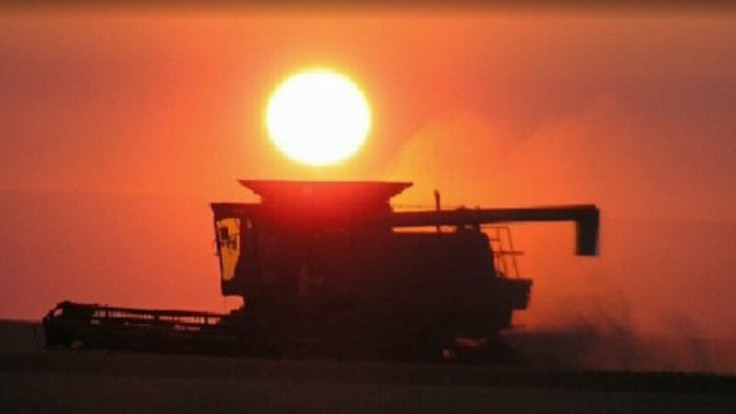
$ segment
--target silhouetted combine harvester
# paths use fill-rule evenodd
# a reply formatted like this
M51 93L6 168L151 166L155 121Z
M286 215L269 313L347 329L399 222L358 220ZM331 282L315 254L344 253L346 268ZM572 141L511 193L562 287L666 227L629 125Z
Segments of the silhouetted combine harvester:
M599 210L593 205L490 209L441 209L437 193L435 210L395 211L388 201L412 183L389 182L240 181L261 197L261 203L212 203L223 294L243 297L244 306L226 315L187 311L132 309L63 302L49 312L43 321L48 347L118 348L168 352L187 352L282 357L353 358L404 360L429 360L471 352L461 345L473 344L474 354L494 357L503 353L504 347L497 339L498 332L511 327L512 312L527 308L532 281L518 276L509 229L498 224L516 222L573 221L576 225L576 254L590 256L597 254Z

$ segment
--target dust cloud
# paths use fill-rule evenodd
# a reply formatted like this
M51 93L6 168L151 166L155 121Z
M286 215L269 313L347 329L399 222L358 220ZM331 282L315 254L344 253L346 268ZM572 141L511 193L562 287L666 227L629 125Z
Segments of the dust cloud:
M512 225L515 245L527 253L521 261L523 275L535 279L530 308L517 317L519 347L533 349L546 362L588 368L736 371L736 362L728 349L736 339L736 331L728 316L736 314L736 306L727 293L736 289L736 257L730 250L736 243L736 221L727 206L735 204L733 192L727 190L727 181L735 178L722 153L732 151L728 145L715 145L725 137L716 135L704 141L686 140L686 129L639 118L614 99L600 99L596 105L570 117L546 124L522 139L509 135L507 126L483 121L481 117L464 114L427 126L406 143L388 175L391 179L407 178L410 172L419 185L396 201L400 204L430 204L432 188L440 189L447 204L485 207L594 203L602 210L600 256L592 259L573 256L574 232L570 223L527 223ZM659 136L653 136L654 126L661 127Z

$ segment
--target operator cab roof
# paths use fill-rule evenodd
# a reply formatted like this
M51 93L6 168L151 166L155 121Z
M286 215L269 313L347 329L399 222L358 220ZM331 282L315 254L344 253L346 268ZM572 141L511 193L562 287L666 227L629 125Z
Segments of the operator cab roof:
M316 204L339 205L351 204L372 205L380 205L388 203L390 199L413 185L409 182L350 181L298 181L276 180L238 180L241 184L261 197L264 204Z

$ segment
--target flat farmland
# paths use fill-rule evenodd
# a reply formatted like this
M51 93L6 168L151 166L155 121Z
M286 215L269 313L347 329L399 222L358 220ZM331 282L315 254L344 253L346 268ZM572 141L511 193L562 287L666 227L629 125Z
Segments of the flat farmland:
M396 364L365 362L264 360L243 358L143 354L100 351L49 351L41 348L37 327L31 324L4 323L0 338L0 412L7 412L285 412L439 412L663 412L736 412L736 380L733 376L698 373L609 371L578 370L519 364L513 366L457 364Z

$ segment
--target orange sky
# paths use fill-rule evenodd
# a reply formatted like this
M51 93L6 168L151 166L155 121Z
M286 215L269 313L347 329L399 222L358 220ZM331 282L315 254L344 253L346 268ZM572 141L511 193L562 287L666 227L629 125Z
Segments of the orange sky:
M491 206L593 202L603 209L602 257L592 260L572 257L572 229L564 225L521 226L518 243L529 252L522 265L537 281L526 323L548 323L610 311L645 330L669 330L684 324L700 335L736 337L736 328L724 328L723 319L736 315L736 304L727 293L736 290L735 259L729 248L736 243L736 163L736 13L596 11L492 10L469 13L409 13L405 10L349 10L341 13L251 10L223 10L177 13L164 7L156 10L0 10L0 278L0 318L37 318L59 300L68 299L134 306L173 307L222 310L207 202L250 199L235 178L401 179L418 183L398 203L431 204L431 189L440 188L446 203ZM275 151L265 137L262 116L268 92L287 74L310 65L328 65L345 72L362 85L374 108L374 128L364 151L343 167L315 171L293 164Z

